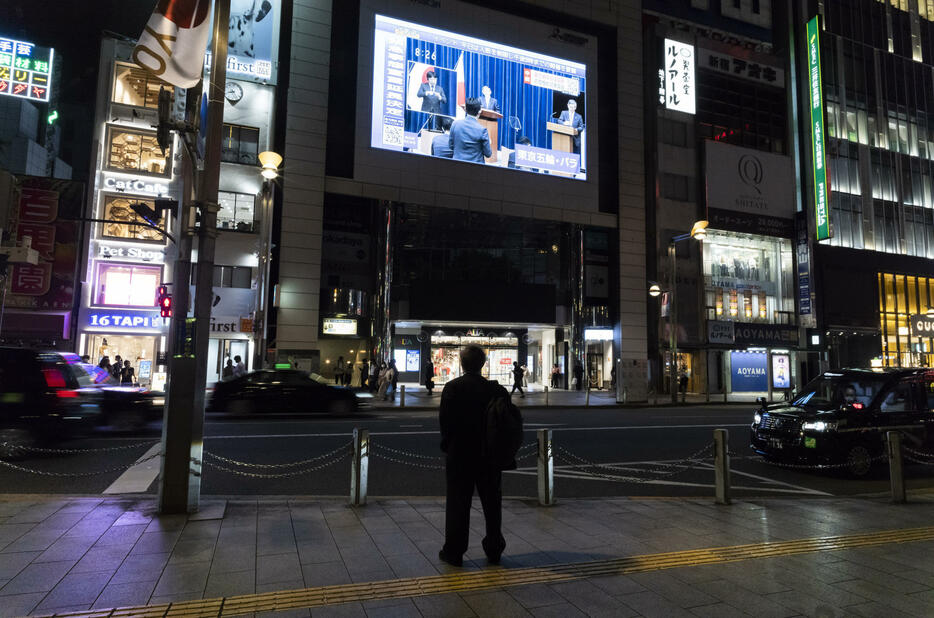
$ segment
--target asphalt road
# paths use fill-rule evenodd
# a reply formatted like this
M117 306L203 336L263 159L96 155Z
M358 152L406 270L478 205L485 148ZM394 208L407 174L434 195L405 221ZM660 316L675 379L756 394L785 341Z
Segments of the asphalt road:
M537 429L551 428L555 447L555 490L557 497L620 496L712 496L714 475L709 451L703 461L686 466L679 463L710 444L715 427L730 431L732 483L735 496L884 495L888 490L888 469L882 463L866 479L855 480L842 473L785 469L765 463L750 453L748 446L749 410L743 407L712 405L680 408L618 409L524 410L527 443L535 443ZM330 463L346 452L319 458L349 444L353 427L370 431L369 492L371 496L443 495L444 491L436 411L374 411L350 417L262 417L238 418L209 414L204 444L207 453L231 460L275 466L311 459L299 466L269 467L243 466L206 455L202 481L203 495L349 495L349 458ZM59 445L66 449L119 449L76 453L42 453L11 464L52 474L36 475L0 465L0 493L99 494L112 484L120 474L158 441L161 430L156 424L140 435L99 434ZM504 495L531 497L537 496L535 450L529 446L519 468L504 475ZM906 470L908 491L934 490L934 466L909 466ZM590 463L605 464L596 469ZM154 482L147 491L157 490Z

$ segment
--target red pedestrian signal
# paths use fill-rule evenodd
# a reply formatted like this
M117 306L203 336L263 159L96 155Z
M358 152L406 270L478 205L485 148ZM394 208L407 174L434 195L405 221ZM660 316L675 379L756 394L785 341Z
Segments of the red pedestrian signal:
M163 285L160 285L157 292L157 303L160 309L160 315L164 318L172 318L172 296L168 292L167 286Z

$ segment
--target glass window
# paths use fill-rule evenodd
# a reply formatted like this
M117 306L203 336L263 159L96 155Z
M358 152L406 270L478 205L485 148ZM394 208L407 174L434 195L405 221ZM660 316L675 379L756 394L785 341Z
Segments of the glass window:
M689 201L690 197L690 180L688 176L677 174L664 173L662 176L662 196L669 199L684 201Z
M164 245L165 239L159 232L144 224L144 220L131 209L131 203L140 202L155 208L154 200L135 198L131 199L120 196L104 196L103 218L111 221L101 225L101 237L156 242ZM156 225L164 228L164 218L163 211L160 211L160 218Z
M213 287L230 288L237 288L250 289L252 286L253 269L249 267L214 265L212 283ZM195 285L197 281L197 264L192 264L191 284Z
M156 303L156 296L157 288L161 284L162 268L158 266L107 263L99 262L94 300L96 305L105 306L138 307L154 307Z
M887 393L880 404L880 411L884 413L890 413L912 411L917 411L917 399L914 384L906 381L898 384Z
M114 80L112 96L112 102L120 104L157 109L159 92L161 87L165 87L174 98L174 87L167 83L155 77L147 71L137 66L118 62L114 69Z
M258 165L259 129L225 123L223 127L221 160L225 162L253 165Z
M110 126L108 130L107 145L107 169L164 176L170 176L171 170L169 163L171 159L171 147L163 155L159 147L154 133L124 127Z
M249 194L218 191L218 203L220 208L217 214L217 227L221 229L248 232L254 231L254 218L255 196Z

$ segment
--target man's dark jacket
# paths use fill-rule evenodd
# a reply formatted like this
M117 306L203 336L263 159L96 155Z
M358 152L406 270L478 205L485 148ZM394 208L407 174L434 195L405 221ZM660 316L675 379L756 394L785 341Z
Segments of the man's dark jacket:
M484 427L484 413L489 402L495 397L505 397L508 401L509 395L505 388L497 383L488 381L478 374L466 374L447 383L442 392L439 416L442 440L440 449L447 454L449 465L462 466L473 466L481 464L481 444Z

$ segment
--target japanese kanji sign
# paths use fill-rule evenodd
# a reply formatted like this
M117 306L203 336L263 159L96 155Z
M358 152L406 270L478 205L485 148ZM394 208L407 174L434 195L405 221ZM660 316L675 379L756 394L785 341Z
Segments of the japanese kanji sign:
M815 208L817 240L827 239L831 237L828 207L829 187L826 163L822 84L818 17L816 16L807 23L807 51L809 71L808 77L812 144L812 160L815 200Z
M49 100L52 65L54 50L50 48L40 47L31 43L0 37L0 95L12 96L45 102Z
M669 39L664 39L665 102L665 108L691 114L695 114L695 69L694 46L692 45Z

